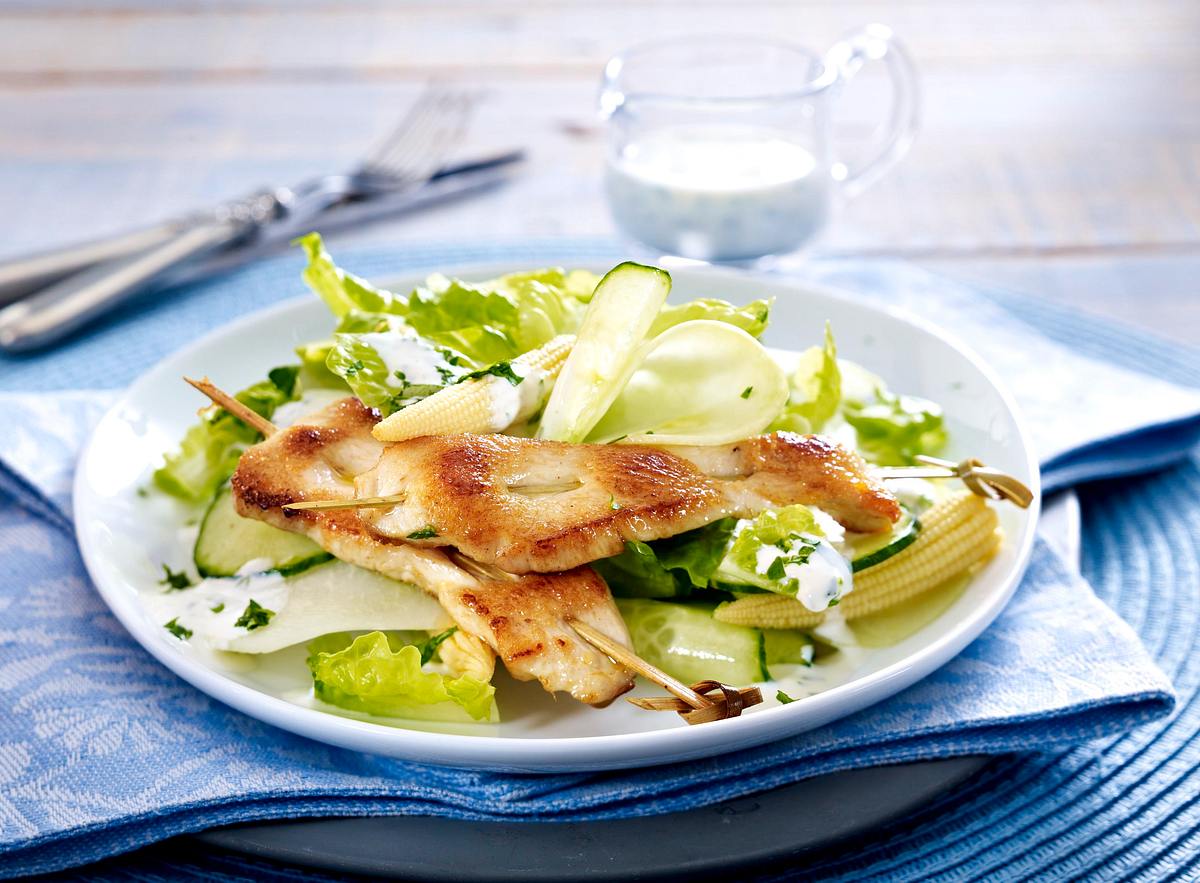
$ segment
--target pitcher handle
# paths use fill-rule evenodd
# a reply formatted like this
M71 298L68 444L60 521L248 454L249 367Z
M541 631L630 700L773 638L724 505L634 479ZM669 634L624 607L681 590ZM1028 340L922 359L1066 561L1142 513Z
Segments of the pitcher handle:
M892 83L893 95L890 117L879 139L880 144L873 157L855 170L839 163L834 166L835 178L840 180L842 193L848 198L854 198L872 184L905 155L916 135L919 118L919 93L916 69L908 53L889 27L881 24L870 24L832 47L825 56L826 65L844 82L851 80L867 62L881 60L885 62Z

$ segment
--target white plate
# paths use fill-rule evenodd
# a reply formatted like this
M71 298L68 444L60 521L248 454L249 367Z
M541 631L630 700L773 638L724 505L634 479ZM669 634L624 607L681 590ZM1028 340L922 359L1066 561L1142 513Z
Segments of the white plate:
M249 715L295 733L351 749L421 761L481 768L532 771L600 770L692 759L763 743L806 731L877 703L926 676L958 653L996 617L1018 584L1030 554L1038 508L1000 507L1008 542L942 616L890 647L848 653L822 673L827 688L782 707L771 701L734 719L689 728L672 714L646 713L620 701L601 711L565 699L555 702L537 686L496 678L503 722L492 725L389 725L327 713L313 707L301 647L262 658L210 653L172 638L141 604L138 594L158 591L159 564L189 561L191 536L181 529L182 512L157 495L138 495L163 453L176 445L202 401L180 381L181 375L210 376L221 388L236 389L262 378L270 367L292 360L295 344L328 336L332 321L322 303L310 296L233 322L163 361L135 383L100 422L81 459L75 486L75 522L85 563L103 598L134 638L167 667L205 693ZM944 406L952 439L951 456L976 456L1038 488L1037 462L1010 397L980 359L927 322L832 292L744 274L695 269L674 271L673 301L711 295L739 302L772 295L777 299L765 343L796 351L819 341L825 319L831 319L841 354L881 374L894 389L931 398ZM528 266L445 268L449 274L481 279ZM421 280L415 276L390 281L390 287L405 291Z

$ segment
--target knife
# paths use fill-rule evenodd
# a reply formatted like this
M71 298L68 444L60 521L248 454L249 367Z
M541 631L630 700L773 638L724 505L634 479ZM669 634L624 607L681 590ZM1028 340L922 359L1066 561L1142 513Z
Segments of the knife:
M270 251L319 222L324 229L341 228L409 210L495 185L507 180L525 153L515 151L444 169L418 188L391 191L385 188L358 196L330 198L328 189L315 186L264 191L225 206L203 222L176 221L92 245L26 259L25 268L44 273L58 254L68 256L63 264L82 270L0 310L0 348L10 352L24 352L52 344L113 306L153 286L185 282L232 267ZM79 255L90 250L92 254L120 256L87 266ZM20 274L8 273L10 282Z

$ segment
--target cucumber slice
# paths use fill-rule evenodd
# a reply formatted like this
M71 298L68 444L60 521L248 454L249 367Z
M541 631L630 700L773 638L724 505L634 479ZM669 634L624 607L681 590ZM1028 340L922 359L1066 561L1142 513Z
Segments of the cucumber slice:
M194 561L201 577L231 577L248 562L262 558L269 562L261 571L278 571L288 574L296 573L333 558L307 537L281 530L265 523L241 517L236 511L230 488L226 486L219 490L203 519L194 549Z
M670 289L671 279L667 271L626 261L611 270L599 283L585 313L572 350L563 366L546 406L539 428L539 437L579 444L608 410L637 366L648 331L658 315Z
M889 532L880 534L864 534L858 535L847 533L845 542L851 561L852 572L858 572L887 560L913 543L920 532L920 522L907 508L902 507L902 515Z
M761 630L717 622L711 615L711 607L640 599L617 599L617 605L629 629L635 651L647 661L689 684L702 680L711 679L734 685L770 680L766 664L764 640Z
M807 632L788 629L767 629L763 631L766 663L770 665L775 664L798 664L808 666L812 664L816 651L816 643Z

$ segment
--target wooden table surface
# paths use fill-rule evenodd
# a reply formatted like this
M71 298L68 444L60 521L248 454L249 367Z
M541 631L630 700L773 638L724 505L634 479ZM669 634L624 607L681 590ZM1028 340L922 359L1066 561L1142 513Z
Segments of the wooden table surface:
M436 77L477 87L483 94L463 154L520 144L533 158L518 182L490 194L338 237L345 242L612 235L599 183L604 140L593 108L599 71L607 55L649 37L716 32L772 34L821 49L858 24L883 20L904 38L920 65L924 98L923 130L909 157L889 177L849 206L818 249L823 254L906 258L948 273L1056 298L1188 341L1200 342L1200 4L1192 0L1063 0L872 2L783 2L468 0L386 3L288 0L207 4L194 0L0 2L0 257L104 233L276 183L345 167L398 118L426 81ZM887 94L869 78L846 94L839 131L849 140L869 132Z

